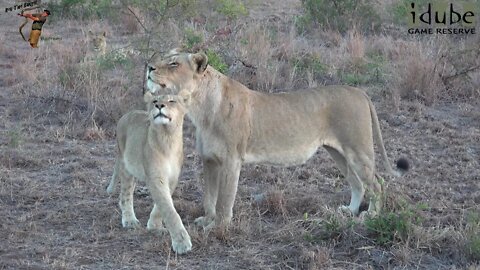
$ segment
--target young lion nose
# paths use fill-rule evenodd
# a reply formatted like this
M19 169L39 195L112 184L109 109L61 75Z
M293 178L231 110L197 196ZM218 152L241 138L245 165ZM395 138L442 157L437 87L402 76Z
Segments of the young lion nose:
M165 106L165 104L160 104L160 109L164 108Z

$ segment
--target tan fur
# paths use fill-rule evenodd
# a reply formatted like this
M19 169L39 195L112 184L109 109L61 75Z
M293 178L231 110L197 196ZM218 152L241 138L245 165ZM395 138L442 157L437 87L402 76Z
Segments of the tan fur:
M355 215L359 214L359 206L363 199L365 192L370 203L368 213L373 215L380 210L381 187L375 178L375 165L373 139L375 137L382 153L382 158L389 172L393 172L388 162L383 144L375 110L368 96L361 89L345 86L331 86L297 90L292 92L271 94L253 91L236 81L229 78L207 65L208 58L203 53L191 54L172 51L164 56L155 56L149 64L147 71L147 88L152 92L169 92L178 93L180 89L191 94L191 104L188 115L196 127L197 148L203 159L205 183L204 200L205 216L197 219L196 223L209 227L216 225L228 224L233 216L232 212L241 165L246 162L292 165L305 163L316 151L319 146L324 146L331 155L351 186L352 192L350 204L339 208Z
M106 32L98 33L94 33L90 31L89 30L87 37L88 42L86 54L84 58L84 62L93 61L99 57L104 56L106 53L107 47Z
M173 250L180 254L188 252L192 246L190 238L181 220L174 207L171 196L177 184L183 160L183 147L182 128L185 111L182 98L175 96L167 96L153 97L150 93L146 93L145 98L147 103L148 111L132 111L122 116L117 125L117 143L119 152L116 160L112 179L107 189L107 193L112 193L117 182L121 182L121 190L119 203L122 213L122 227L135 227L139 225L133 209L133 193L135 185L134 178L146 182L155 203L146 227L151 230L163 230L162 221L171 236ZM160 111L171 118L171 122L164 118L154 118ZM159 123L154 121L164 121Z

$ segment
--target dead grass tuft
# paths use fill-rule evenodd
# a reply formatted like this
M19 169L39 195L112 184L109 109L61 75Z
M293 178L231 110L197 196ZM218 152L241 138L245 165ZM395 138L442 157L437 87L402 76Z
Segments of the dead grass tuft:
M93 125L94 123L93 127L89 127L85 129L83 136L83 139L88 141L103 140L106 138L105 130L100 127L97 126L94 121Z
M405 55L402 60L400 60L395 72L396 100L400 97L412 100L420 100L429 106L438 100L439 96L445 89L439 76L441 67L438 52L434 47L426 46L423 44L416 42L415 43L411 43L408 50L409 54Z

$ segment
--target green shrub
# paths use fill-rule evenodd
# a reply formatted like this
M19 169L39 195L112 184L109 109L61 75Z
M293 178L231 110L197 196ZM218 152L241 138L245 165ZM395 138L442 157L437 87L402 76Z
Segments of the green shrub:
M338 76L340 80L346 84L355 86L362 85L377 84L381 84L385 83L386 79L384 66L387 62L385 58L381 55L375 54L370 54L364 59L360 59L352 60L347 67L343 70L338 70Z
M302 0L302 4L307 14L308 15L301 20L310 20L312 24L316 24L323 28L327 28L344 33L348 30L354 27L361 31L369 31L376 30L380 25L380 19L372 0L356 1L358 0Z
M410 21L411 4L414 1L408 0L402 0L398 1L395 1L389 9L390 17L392 18L394 22L398 24L405 25ZM426 0L416 0L415 2L416 8L418 11L418 7L422 8L427 5L430 1Z
M385 212L381 213L376 216L365 219L365 225L368 231L374 238L375 242L381 245L389 245L396 242L406 242L413 230L413 225L420 225L423 220L422 216L420 215L420 211L426 208L425 204L419 204L414 207L406 203L402 203L401 208L398 212Z
M248 12L243 3L237 0L216 0L217 4L217 11L230 19L236 19L240 16L244 16L248 14Z
M131 70L133 67L134 63L125 55L117 51L113 50L98 58L96 61L97 66L102 70L108 70L117 67L126 68L124 69Z
M202 43L203 41L203 37L201 33L198 33L193 30L194 29L186 28L185 31L184 35L185 45L189 50L193 48L193 47Z
M228 66L224 61L221 56L220 56L212 50L210 49L206 51L206 54L208 58L208 64L210 65L220 72L224 74L228 71Z
M318 56L310 55L306 55L306 56L299 58L293 58L292 61L294 68L296 69L298 73L302 74L308 71L312 72L313 75L316 76L324 74L327 70L328 69L326 65L322 63L322 62Z
M8 140L8 146L14 148L18 148L22 142L23 141L21 129L20 128L16 128L12 130L9 130L7 134Z

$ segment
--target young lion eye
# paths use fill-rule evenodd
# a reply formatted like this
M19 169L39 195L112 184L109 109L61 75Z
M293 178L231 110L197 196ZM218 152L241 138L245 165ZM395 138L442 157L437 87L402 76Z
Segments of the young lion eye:
M170 103L176 103L176 101L174 100L169 100Z
M169 67L177 67L178 65L178 63L176 62L171 62L170 64L169 62Z

